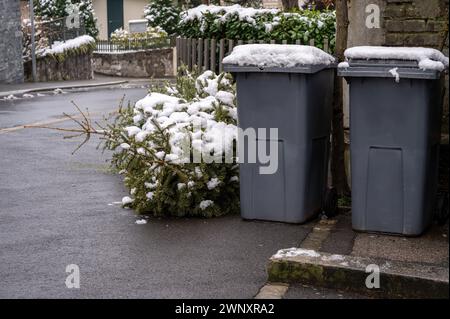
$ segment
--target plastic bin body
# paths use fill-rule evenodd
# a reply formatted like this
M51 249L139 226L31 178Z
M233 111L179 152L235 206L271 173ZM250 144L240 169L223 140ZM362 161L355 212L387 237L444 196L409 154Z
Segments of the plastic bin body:
M260 71L245 71L237 67L233 69L237 85L238 125L244 130L248 128L266 128L265 141L269 139L269 128L278 128L278 168L275 174L263 175L259 173L260 166L266 166L259 163L257 158L256 163L248 163L248 148L246 147L245 162L240 163L240 182L241 216L245 219L267 220L294 223L302 223L313 217L320 211L327 185L328 162L332 108L332 94L335 69L328 68L317 72L309 68L308 73L295 73ZM270 147L267 141L266 150ZM257 139L265 139L258 135Z
M350 134L352 201L352 222L354 230L374 232L393 233L405 235L420 235L431 222L437 188L441 114L441 104L442 83L438 73L424 73L416 69L411 71L409 77L403 77L400 70L400 80L397 84L392 77L362 76L358 74L353 77L351 67L345 75L350 87Z

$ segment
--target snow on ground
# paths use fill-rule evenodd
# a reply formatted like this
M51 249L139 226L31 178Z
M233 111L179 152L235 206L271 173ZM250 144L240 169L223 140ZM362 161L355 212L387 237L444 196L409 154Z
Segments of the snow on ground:
M126 196L122 198L122 205L126 205L132 203L134 200L128 196Z
M54 95L61 94L65 94L66 92L59 88L56 88L53 92Z
M321 259L325 261L344 261L345 259L346 258L342 255L338 254L333 254L329 256L323 256Z
M321 255L314 250L298 248L292 247L294 248L283 249L279 250L276 254L271 257L276 259L288 257L304 256L313 257L320 257Z
M433 70L442 71L449 66L449 58L447 57L441 52L435 49L419 47L392 47L370 46L359 46L350 48L345 51L345 57L348 59L380 59L384 60L391 59L396 60L417 61L420 69L427 70Z
M292 67L304 65L329 65L335 61L334 57L323 51L315 47L302 45L263 44L247 44L236 46L233 50L231 54L223 59L223 63L228 64L243 66L272 67Z
M147 220L143 219L138 219L140 220L136 220L135 223L136 224L140 225L147 224Z
M21 99L19 98L14 95L9 95L5 97L2 99L7 100L14 100Z

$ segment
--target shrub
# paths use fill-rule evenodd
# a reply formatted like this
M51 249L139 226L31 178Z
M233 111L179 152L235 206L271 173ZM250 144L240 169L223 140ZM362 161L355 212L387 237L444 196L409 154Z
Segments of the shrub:
M23 37L22 38L22 56L24 61L27 61L31 60L31 46L32 48L31 39L31 23L29 19L23 19L21 25ZM42 52L50 46L49 39L45 31L42 27L38 16L35 20L35 49L37 53Z
M92 0L34 0L35 10L36 16L40 16L45 20L60 18L65 17L77 10L80 14L85 26L87 34L95 38L98 36L98 30L96 26L96 19L95 14L93 9Z
M145 17L148 21L149 26L162 28L167 34L172 35L177 34L177 27L179 22L179 18L180 10L178 6L173 5L172 0L151 0L150 4L144 9L144 13Z
M35 52L38 57L42 57L46 56L51 57L61 62L65 60L69 56L74 56L88 54L94 51L96 42L95 39L88 35L84 35L65 41L56 41L49 47L48 47Z
M168 45L168 40L166 32L160 28L156 28L148 27L146 32L142 32L130 33L124 29L120 28L111 33L111 42L115 45L117 45L119 49L140 49L162 47Z
M123 204L131 207L141 213L150 213L157 216L196 216L209 217L238 212L239 206L238 166L234 155L231 163L208 163L204 161L197 163L192 162L192 157L199 153L221 160L227 150L235 150L235 141L237 132L236 121L235 90L229 75L224 73L217 76L209 70L196 78L189 74L179 77L175 86L168 85L158 92L154 91L132 106L121 108L115 121L106 128L108 139L105 147L116 151L112 159L112 165L124 175L125 184L130 191L130 196L123 199ZM193 145L188 153L182 151L185 144ZM200 122L204 124L201 130L195 125ZM221 143L224 135L226 139Z
M336 18L334 11L325 11L303 10L296 12L285 13L272 9L264 9L244 8L238 5L224 7L203 5L183 12L179 25L179 35L186 37L199 38L233 39L250 40L274 40L278 42L285 40L289 43L293 43L297 40L307 44L314 38L316 47L323 48L323 40L328 37L330 44L330 49L334 50L336 28L335 23Z

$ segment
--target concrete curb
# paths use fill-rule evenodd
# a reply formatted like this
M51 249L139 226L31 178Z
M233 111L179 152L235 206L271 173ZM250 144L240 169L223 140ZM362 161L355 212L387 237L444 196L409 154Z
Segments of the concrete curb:
M35 88L20 90L8 91L0 92L0 98L6 97L10 95L21 95L29 93L37 92L52 91L56 89L72 89L87 88L100 87L118 85L128 83L130 82L127 80L123 80L119 81L114 81L106 82L81 84L67 85L58 85L46 87Z
M268 282L299 283L357 292L376 297L401 298L449 298L449 269L444 267L397 261L366 258L345 255L335 255L299 249L289 249L280 251L270 258L268 269ZM366 287L366 280L371 272L366 272L367 265L378 265L380 273L380 287L371 289Z
M254 298L255 299L282 299L283 297L286 293L289 288L289 285L282 283L268 283L262 287Z

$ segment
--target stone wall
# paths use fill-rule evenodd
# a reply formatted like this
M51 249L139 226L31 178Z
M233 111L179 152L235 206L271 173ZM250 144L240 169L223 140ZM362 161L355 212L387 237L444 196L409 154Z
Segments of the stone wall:
M41 82L46 81L84 80L93 78L92 57L92 53L86 53L88 54L72 55L67 55L63 61L59 61L51 56L38 58L36 61L36 65L37 81ZM31 61L29 61L24 64L26 81L32 81Z
M362 45L407 46L421 46L435 48L444 52L445 55L449 56L448 33L448 14L449 0L349 0L349 30L348 47ZM368 13L365 12L366 6L372 4L376 4L380 9L380 29L370 29L366 27L365 22ZM448 74L446 77L446 95L444 101L443 132L448 134L448 116L449 112L448 105ZM348 101L345 106L345 124L348 125Z
M101 74L125 77L154 77L158 78L163 77L170 77L174 75L174 56L172 48L167 48L163 49L154 49L142 51L126 52L110 52L106 53L100 52L94 52L93 64L94 66L94 71Z
M22 44L21 16L19 0L0 0L0 79L0 83L18 83L23 82Z
M386 7L384 12L385 40L385 44L389 46L418 46L431 47L443 51L447 57L449 53L448 22L449 0L387 0ZM446 85L443 109L443 118L442 122L443 128L443 132L448 134L449 108L449 103L448 94L449 90L448 73L445 80Z

